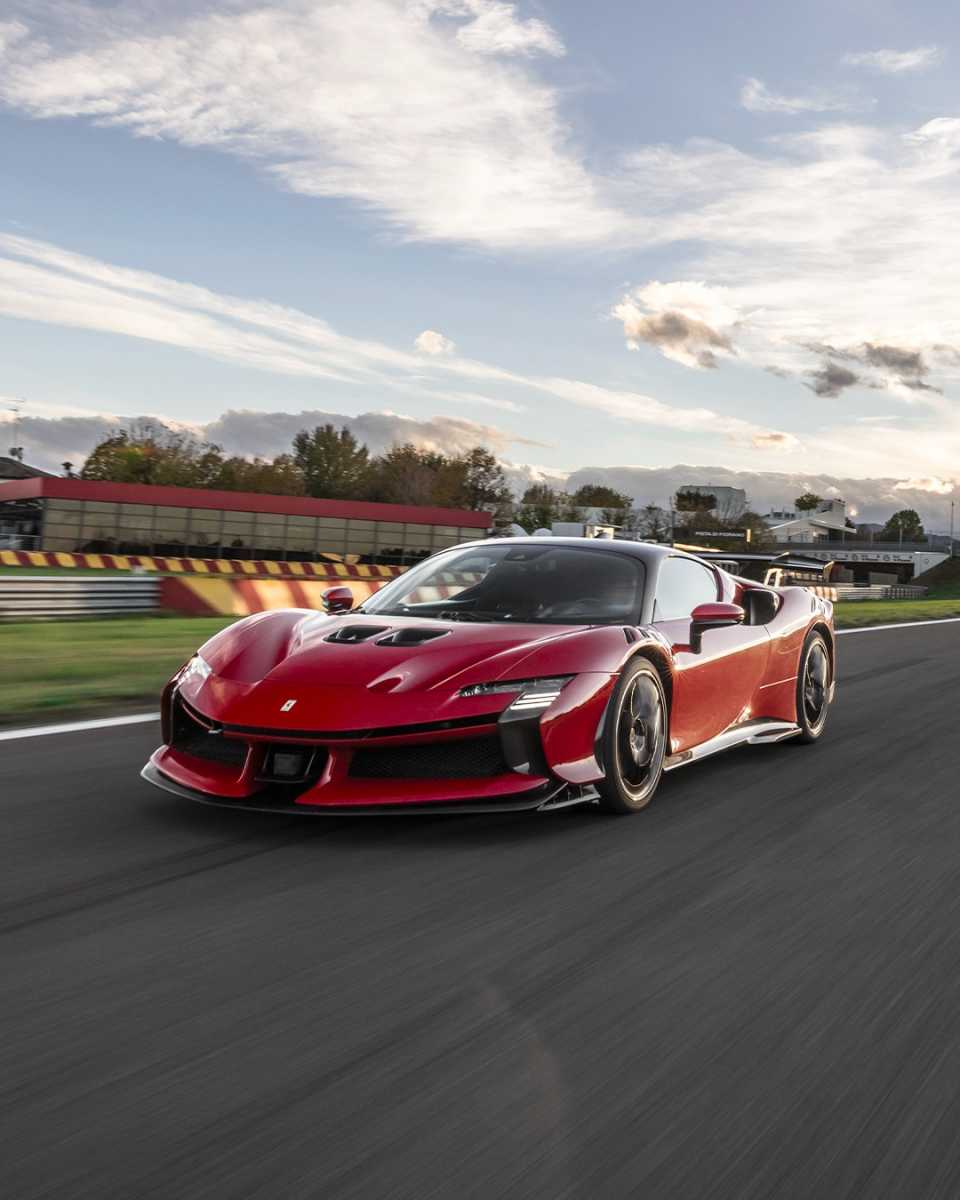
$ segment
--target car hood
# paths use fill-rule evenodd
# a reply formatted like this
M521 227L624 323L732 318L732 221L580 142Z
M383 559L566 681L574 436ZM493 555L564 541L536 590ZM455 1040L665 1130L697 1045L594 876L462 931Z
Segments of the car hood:
M200 649L212 672L206 680L194 676L182 685L184 697L207 716L228 723L275 728L339 730L446 720L499 711L510 701L509 695L460 698L459 689L471 683L566 673L570 665L569 646L599 634L613 634L624 644L621 629L503 623L474 623L345 614L336 618L290 611L265 614L228 628Z

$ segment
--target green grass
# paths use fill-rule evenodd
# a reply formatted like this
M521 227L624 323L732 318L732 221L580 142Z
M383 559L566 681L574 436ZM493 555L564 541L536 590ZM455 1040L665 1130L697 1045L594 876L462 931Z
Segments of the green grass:
M22 724L34 719L61 719L76 713L93 714L135 706L149 708L157 704L163 684L203 641L232 622L233 618L198 618L141 616L72 621L0 623L0 724Z
M933 598L909 601L905 600L853 601L837 603L834 608L835 622L838 628L852 628L880 624L960 617L960 596L953 598Z

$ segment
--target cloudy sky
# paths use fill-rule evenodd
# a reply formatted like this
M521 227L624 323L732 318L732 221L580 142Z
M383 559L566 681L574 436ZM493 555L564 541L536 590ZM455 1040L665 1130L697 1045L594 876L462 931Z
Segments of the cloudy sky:
M33 416L37 453L76 452L99 415L149 413L222 432L228 410L237 447L262 450L302 412L331 411L441 445L483 439L506 458L552 470L689 463L747 472L896 478L935 498L949 495L960 454L960 106L956 93L960 22L944 0L736 0L665 5L616 0L269 0L5 0L0 7L0 406L19 396Z

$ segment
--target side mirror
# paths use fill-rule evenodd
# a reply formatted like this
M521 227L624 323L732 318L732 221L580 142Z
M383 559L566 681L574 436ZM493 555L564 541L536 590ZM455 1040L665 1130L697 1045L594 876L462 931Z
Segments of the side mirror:
M744 623L745 611L740 605L725 603L704 603L696 607L691 614L690 641L690 649L692 653L701 653L703 634L710 630L734 626Z
M354 599L352 591L348 586L336 586L328 589L323 593L322 600L324 611L331 615L348 612L354 607Z

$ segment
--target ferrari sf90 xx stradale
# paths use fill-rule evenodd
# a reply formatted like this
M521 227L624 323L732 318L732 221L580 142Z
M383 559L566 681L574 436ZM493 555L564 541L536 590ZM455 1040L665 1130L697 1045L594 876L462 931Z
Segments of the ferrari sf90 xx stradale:
M327 611L273 610L240 621L209 640L169 683L162 698L163 742L143 771L145 779L178 795L237 807L311 813L494 811L550 808L591 800L616 813L633 812L647 805L665 772L740 743L812 742L821 737L834 691L835 651L831 604L800 587L771 588L733 575L671 548L632 542L550 538L511 538L478 542L439 553L402 575L355 610L345 587L327 592Z

